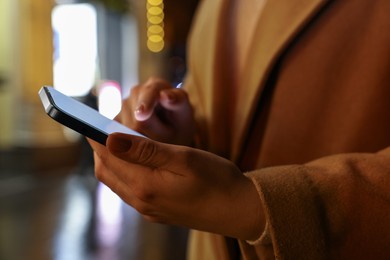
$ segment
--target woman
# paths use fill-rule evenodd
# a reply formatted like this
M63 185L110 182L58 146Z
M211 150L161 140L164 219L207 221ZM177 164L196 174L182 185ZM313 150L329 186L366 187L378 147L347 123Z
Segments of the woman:
M206 0L201 3L192 32L189 50L189 71L182 89L175 89L162 80L153 79L134 88L130 97L125 101L118 120L150 137L154 141L121 134L110 135L106 148L90 141L95 151L96 176L149 220L196 229L191 235L189 256L195 259L252 259L275 258L307 259L340 258L346 259L363 258L382 259L389 258L390 224L388 218L390 211L390 115L390 35L387 31L390 26L390 2L386 0L330 1L321 0L261 1ZM189 147L195 146L208 152Z

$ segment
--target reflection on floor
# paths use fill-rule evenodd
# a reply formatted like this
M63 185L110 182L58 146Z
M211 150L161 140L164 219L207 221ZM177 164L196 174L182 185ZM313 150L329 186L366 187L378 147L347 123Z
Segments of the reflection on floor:
M19 259L44 260L48 259L63 260L120 260L125 259L146 260L185 259L185 254L187 231L180 228L148 223L143 220L136 211L123 203L120 199L104 186L97 182L92 173L92 168L67 172L53 172L42 175L28 173L28 166L20 162L17 171L4 166L4 153L0 153L2 157L0 168L0 259L9 260Z

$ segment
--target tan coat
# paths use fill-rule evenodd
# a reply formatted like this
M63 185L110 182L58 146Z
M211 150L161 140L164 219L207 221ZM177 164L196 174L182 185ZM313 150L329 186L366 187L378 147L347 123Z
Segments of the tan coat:
M238 163L243 156L254 155L255 166L247 174L256 184L263 204L266 209L267 225L261 239L253 246L244 241L239 241L242 257L246 259L264 259L276 257L282 259L390 259L390 149L386 149L390 144L390 0L268 0L250 48L251 56L238 94L236 107L231 110L229 76L224 72L230 56L225 53L224 29L226 24L226 8L231 0L205 0L201 4L191 36L189 55L189 73L185 83L197 111L202 147L229 158ZM224 237L194 231L190 241L190 258L195 259L230 259Z

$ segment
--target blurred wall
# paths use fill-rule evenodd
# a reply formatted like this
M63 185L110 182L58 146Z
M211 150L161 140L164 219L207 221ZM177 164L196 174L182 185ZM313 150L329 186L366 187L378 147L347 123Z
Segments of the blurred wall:
M38 98L37 92L43 84L51 85L53 81L52 62L53 57L51 17L51 13L53 6L53 0L0 0L0 15L1 19L0 28L0 72L7 81L1 86L0 93L0 148L13 146L32 147L62 146L67 144L61 127L47 117Z
M0 147L8 147L12 144L13 138L13 132L14 124L11 115L13 95L11 87L10 76L13 67L12 50L12 40L13 36L11 27L15 2L14 0L2 0L0 3L0 70Z
M67 139L61 126L47 116L38 97L38 91L42 85L53 85L53 39L51 21L51 14L54 4L54 0L0 0L0 77L5 79L0 85L0 152L4 151L7 154L14 155L8 163L11 168L19 164L25 164L27 159L32 162L32 170L38 171L55 168L71 167L78 159L78 144ZM20 158L20 154L27 155Z

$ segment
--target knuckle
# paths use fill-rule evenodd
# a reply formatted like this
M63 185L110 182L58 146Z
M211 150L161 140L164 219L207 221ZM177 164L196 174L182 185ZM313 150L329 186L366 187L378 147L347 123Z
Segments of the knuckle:
M116 181L112 181L108 186L110 189L120 197L124 197L122 196L123 192L123 189L121 189L121 185L119 181L117 179Z
M150 76L147 81L148 82L152 83L158 80L159 78L155 76Z
M134 205L134 207L141 215L145 217L146 216L150 216L154 214L151 212L153 212L152 208L148 205L144 203L139 203L136 205Z
M156 145L152 142L148 141L142 141L144 142L139 142L136 148L136 151L137 161L142 164L151 164L153 161L153 159L157 153L157 149Z
M191 165L195 163L196 164L198 160L197 161L198 155L193 149L183 149L180 153L180 155L182 159L185 163L187 165Z
M109 158L108 154L105 152L100 155L99 154L99 159L102 169L105 165L109 164L110 159Z
M128 99L133 96L138 94L139 90L141 87L141 85L137 85L133 86L130 90L130 97L129 95Z
M131 100L129 99L124 100L122 101L121 110L120 112L122 113L127 112L125 111L131 107Z
M104 174L106 170L105 163L104 163L106 159L104 157L100 157L96 159L95 160L94 165L94 169L95 175L98 180L102 180L104 176Z
M147 203L152 203L154 200L156 196L154 191L153 191L149 188L147 186L141 185L137 185L137 186L133 188L133 193L139 200L144 202Z
M170 83L167 81L163 79L158 77L153 76L148 79L149 80L145 83L145 87L156 89L170 88Z
M103 170L101 164L95 164L95 170L94 168L95 173L95 177L99 180L102 180L104 175L103 174Z
M160 217L159 217L155 215L142 215L144 219L148 221L149 222L161 224L167 224L167 222Z

